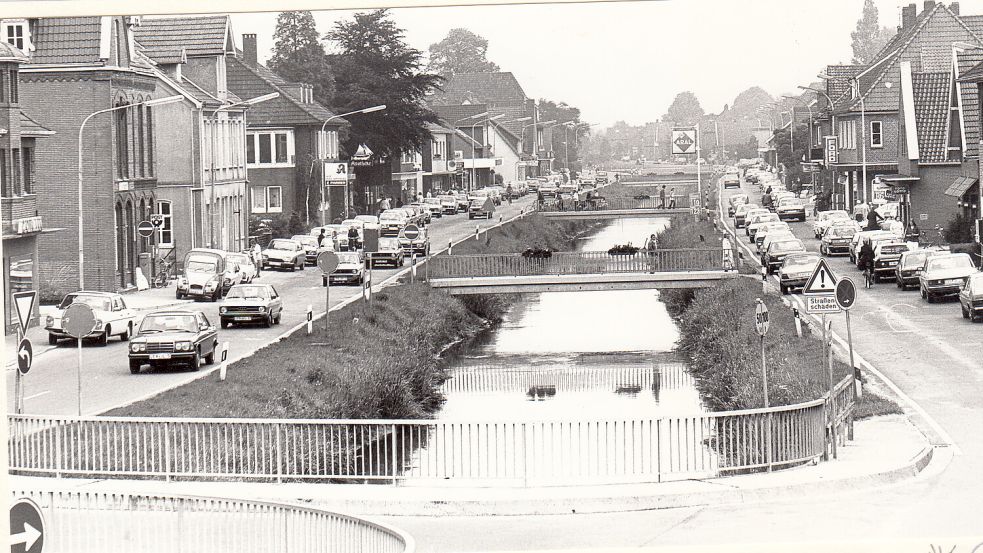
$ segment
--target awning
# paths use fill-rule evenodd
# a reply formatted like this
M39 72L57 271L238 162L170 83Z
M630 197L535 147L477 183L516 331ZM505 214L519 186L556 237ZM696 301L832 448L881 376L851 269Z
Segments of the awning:
M953 197L960 198L973 186L977 183L977 179L970 177L959 177L954 182L944 193L945 194Z

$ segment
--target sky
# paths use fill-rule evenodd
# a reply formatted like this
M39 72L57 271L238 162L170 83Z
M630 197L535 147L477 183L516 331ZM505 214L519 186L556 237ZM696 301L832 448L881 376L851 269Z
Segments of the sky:
M852 55L850 34L861 15L864 0L654 0L628 2L393 8L393 20L406 31L406 42L422 51L445 37L450 28L465 27L489 40L488 58L504 70L513 72L529 97L565 102L582 110L581 119L604 128L620 120L637 125L662 117L678 91L694 91L706 112L718 112L741 91L757 84L774 96L795 91L798 84L810 84L827 64L849 63ZM232 14L232 23L238 46L242 33L257 33L260 60L269 58L277 12ZM896 28L900 20L900 10L909 0L875 0L881 25ZM337 20L352 18L352 11L314 11L320 33L329 31ZM961 0L962 14L983 14L983 0ZM214 4L170 0L175 10L191 6L213 9ZM291 8L291 0L270 2L279 11Z

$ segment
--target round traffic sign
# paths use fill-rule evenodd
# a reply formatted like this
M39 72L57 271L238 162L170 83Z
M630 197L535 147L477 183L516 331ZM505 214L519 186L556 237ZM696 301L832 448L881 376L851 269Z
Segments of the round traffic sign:
M843 278L837 282L835 289L835 296L837 303L842 310L849 310L854 306L856 299L856 287L853 281L848 278Z
M413 224L405 226L403 233L404 237L410 240L416 239L420 234L420 230L418 226Z
M759 298L755 310L755 318L756 332L762 337L767 334L769 326L769 318L767 306Z
M69 335L77 339L87 336L95 327L97 321L91 307L83 303L73 303L66 309L62 319L62 327Z
M333 252L329 251L325 251L318 254L317 263L318 268L325 274L331 274L336 270L339 264L339 257Z
M153 224L149 221L141 221L138 225L137 230L140 235L145 238L149 238L153 233L155 228Z
M43 550L44 540L44 522L41 509L35 502L27 498L20 498L10 508L9 514L10 532L10 549L12 553L39 553Z
M25 375L30 371L33 359L33 348L29 339L23 338L20 342L17 349L17 359L18 369L21 374Z

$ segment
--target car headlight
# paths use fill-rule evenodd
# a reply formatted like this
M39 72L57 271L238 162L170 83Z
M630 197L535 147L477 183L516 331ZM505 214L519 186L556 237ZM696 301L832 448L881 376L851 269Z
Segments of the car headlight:
M219 310L221 314L225 314L227 311L227 307L223 306Z
M266 308L264 306L260 306L259 308L259 312L261 313L265 313L266 312Z
M130 347L130 352L142 352L146 350L146 344L142 342L131 342Z
M178 351L189 351L191 348L191 343L187 341L183 341L185 342L177 342L175 345L175 349Z
M100 329L103 327L104 323L103 321L97 319L96 322L94 329Z
M50 315L46 317L46 326L50 326L49 327L54 325L54 318Z

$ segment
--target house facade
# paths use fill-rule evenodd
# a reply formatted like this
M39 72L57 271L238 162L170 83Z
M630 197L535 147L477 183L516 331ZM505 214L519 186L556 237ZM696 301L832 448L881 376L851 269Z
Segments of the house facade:
M421 153L423 174L423 195L438 195L454 188L459 169L463 174L463 164L459 167L457 162L453 157L453 151L448 149L451 144L454 131L444 120L439 123L428 123L427 127L432 137L430 141L425 143Z

